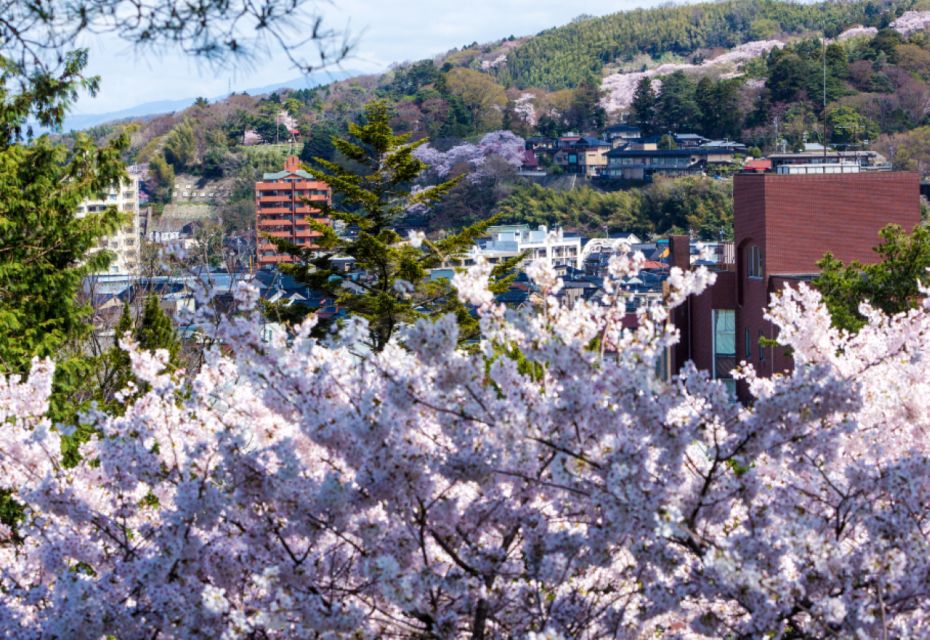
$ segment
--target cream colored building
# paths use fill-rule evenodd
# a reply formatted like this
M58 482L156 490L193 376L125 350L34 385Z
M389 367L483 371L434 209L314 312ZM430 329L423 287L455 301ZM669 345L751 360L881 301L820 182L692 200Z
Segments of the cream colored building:
M107 207L114 206L129 218L126 224L114 234L102 240L100 245L101 249L106 249L116 254L106 273L136 275L139 269L140 253L140 214L138 184L138 176L130 173L130 178L118 187L114 186L100 199L86 201L78 208L77 217L83 217L89 213L103 212Z

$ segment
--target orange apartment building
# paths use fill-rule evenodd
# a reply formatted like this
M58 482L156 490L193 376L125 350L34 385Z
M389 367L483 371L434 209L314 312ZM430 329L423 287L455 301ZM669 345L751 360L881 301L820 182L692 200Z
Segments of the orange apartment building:
M263 174L263 180L256 182L256 241L257 263L258 268L294 261L292 257L279 251L267 236L286 239L296 245L313 246L313 238L320 236L319 232L312 230L307 222L308 218L328 222L313 203L331 203L331 190L328 185L300 168L300 160L295 156L290 156L286 159L283 171Z

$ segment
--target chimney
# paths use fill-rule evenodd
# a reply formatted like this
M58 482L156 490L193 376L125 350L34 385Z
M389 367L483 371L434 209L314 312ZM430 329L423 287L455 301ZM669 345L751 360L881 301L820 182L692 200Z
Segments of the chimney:
M295 172L300 169L300 161L298 157L291 155L286 158L284 166L285 171L291 172Z
M673 235L669 237L670 257L670 266L676 266L680 268L684 271L690 270L690 238L686 235Z

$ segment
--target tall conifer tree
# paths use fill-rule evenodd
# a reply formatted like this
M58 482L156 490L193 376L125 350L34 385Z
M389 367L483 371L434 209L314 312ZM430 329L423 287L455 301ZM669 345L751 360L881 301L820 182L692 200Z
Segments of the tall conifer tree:
M341 309L369 320L370 348L380 351L394 336L399 326L423 316L453 311L468 325L470 321L445 280L431 280L427 269L441 265L445 258L467 251L497 218L491 218L434 242L417 238L406 243L394 226L409 210L437 202L458 182L458 178L416 190L414 183L427 166L412 153L427 139L410 142L408 134L396 135L390 127L390 112L386 102L379 100L367 105L362 121L348 125L348 137L333 137L333 146L348 161L344 165L322 158L314 158L311 163L315 176L329 184L335 195L334 205L323 205L323 215L358 231L353 236L339 236L329 224L311 221L311 226L322 235L314 240L316 247L308 248L277 241L278 245L299 258L298 263L281 267L313 287L330 295ZM332 264L332 257L350 256L361 277L350 280Z

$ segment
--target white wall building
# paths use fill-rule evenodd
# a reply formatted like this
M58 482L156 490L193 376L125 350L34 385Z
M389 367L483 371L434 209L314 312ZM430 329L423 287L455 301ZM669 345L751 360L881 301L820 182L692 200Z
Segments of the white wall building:
M82 218L89 213L103 212L109 207L115 207L128 218L128 222L114 234L102 240L100 247L116 254L107 273L134 275L138 273L140 261L140 215L138 184L138 176L130 173L129 180L118 186L113 187L99 199L85 201L78 209L77 215Z
M490 237L472 248L469 253L456 259L453 264L446 266L468 266L474 263L478 256L484 257L489 263L494 264L521 254L526 254L524 265L541 258L546 260L555 267L562 266L569 266L580 269L581 259L581 238L577 236L566 236L560 228L551 231L545 226L540 226L536 229L532 229L527 225L503 225L489 228Z

